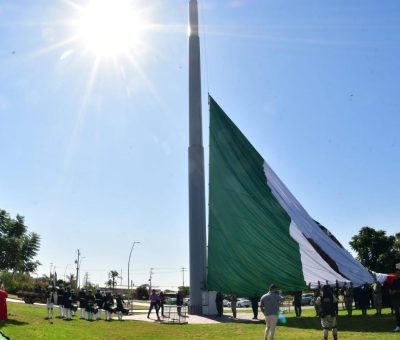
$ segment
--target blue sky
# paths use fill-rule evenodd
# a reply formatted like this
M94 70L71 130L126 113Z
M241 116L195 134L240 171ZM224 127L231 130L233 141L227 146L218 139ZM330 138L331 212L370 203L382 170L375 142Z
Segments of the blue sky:
M134 250L131 272L135 284L147 283L150 267L154 268L153 284L167 289L182 283L181 267L188 267L187 151L188 137L187 3L183 1L132 1L133 5L148 24L143 31L130 59L122 55L101 59L96 68L96 57L80 39L68 42L76 30L74 23L78 10L67 1L42 0L19 2L3 0L0 4L0 150L0 208L24 215L29 228L42 236L39 273L48 272L53 262L59 275L72 272L77 248L83 253L82 272L88 272L91 281L103 283L110 269L121 270L126 283L127 259L132 241L142 242ZM396 1L220 1L201 1L200 19L201 23L204 142L207 160L208 133L207 92L221 105L313 217L332 231L345 246L364 224L383 229L392 234L399 231L400 121L398 95L400 79L400 3ZM74 1L80 6L85 6L85 1Z

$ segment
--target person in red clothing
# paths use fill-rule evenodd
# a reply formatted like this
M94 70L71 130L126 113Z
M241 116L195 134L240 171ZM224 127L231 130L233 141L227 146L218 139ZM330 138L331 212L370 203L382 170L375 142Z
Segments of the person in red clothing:
M5 320L7 320L7 304L6 300L8 296L7 292L4 290L0 290L0 321Z

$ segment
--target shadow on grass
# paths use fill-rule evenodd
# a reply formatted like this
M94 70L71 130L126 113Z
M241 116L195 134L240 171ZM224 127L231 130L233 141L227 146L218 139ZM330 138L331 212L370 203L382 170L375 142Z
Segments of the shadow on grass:
M368 332L390 332L395 326L395 321L393 316L389 314L383 314L385 315L377 316L374 315L368 316L355 315L351 316L339 316L338 321L338 327L339 331ZM321 329L320 319L316 317L302 317L298 318L294 317L291 317L287 319L287 322L282 326L289 327L305 329Z
M6 325L12 325L21 326L29 324L26 322L19 321L17 320L10 319L6 320L0 321L0 328Z

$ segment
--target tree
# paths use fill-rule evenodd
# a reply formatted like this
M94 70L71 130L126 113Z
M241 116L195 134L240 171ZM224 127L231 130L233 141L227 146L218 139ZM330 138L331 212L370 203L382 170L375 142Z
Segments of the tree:
M77 284L76 280L77 281L75 277L75 274L71 273L70 274L66 276L67 281L68 285L69 285L74 288L76 289L77 288Z
M356 251L358 260L369 269L376 272L387 273L393 272L396 263L400 262L400 254L396 247L396 236L387 236L385 231L381 230L376 230L373 228L366 226L361 228L358 234L352 237L350 244L351 248Z
M188 286L180 286L179 285L178 290L182 292L183 296L185 297L190 295L190 290Z
M111 288L114 292L116 284L116 279L119 278L119 275L118 271L114 270L111 270L109 273L109 280L105 283L107 287Z
M2 270L23 273L28 273L35 272L40 263L40 262L34 260L40 248L40 238L38 234L33 232L29 233L27 227L24 222L24 217L18 214L14 220L5 210L0 209L0 270Z
M147 300L149 298L149 294L148 290L149 286L148 284L144 284L136 288L136 298L140 300Z
M396 251L400 254L400 233L396 233L395 236L395 247Z

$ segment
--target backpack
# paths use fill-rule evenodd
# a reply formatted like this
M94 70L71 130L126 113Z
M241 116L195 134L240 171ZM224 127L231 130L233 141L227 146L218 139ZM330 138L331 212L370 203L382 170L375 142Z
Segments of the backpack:
M320 316L323 317L330 315L332 317L336 315L336 306L334 302L333 301L333 295L329 295L327 296L322 296L321 299L321 311Z

